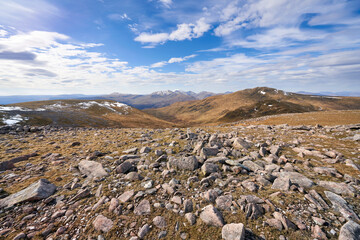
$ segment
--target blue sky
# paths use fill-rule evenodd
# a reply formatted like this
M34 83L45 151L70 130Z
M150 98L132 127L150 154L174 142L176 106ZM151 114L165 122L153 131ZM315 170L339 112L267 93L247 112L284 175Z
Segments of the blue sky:
M360 1L330 0L197 0L76 0L8 0L0 2L0 95L29 94L64 94L68 93L99 94L116 92L127 93L148 93L160 90L173 89L220 92L233 91L259 86L267 86L290 91L360 91Z

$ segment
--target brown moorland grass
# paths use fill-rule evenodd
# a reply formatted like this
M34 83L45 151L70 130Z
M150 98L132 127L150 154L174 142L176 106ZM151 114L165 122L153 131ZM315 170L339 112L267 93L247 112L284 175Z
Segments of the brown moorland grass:
M287 124L292 126L301 125L314 125L319 124L325 126L345 125L350 124L356 124L360 123L360 110L341 110L339 111L327 111L313 112L301 113L285 114L270 116L263 117L255 119L251 119L240 122L240 125L244 124L255 125L274 125Z

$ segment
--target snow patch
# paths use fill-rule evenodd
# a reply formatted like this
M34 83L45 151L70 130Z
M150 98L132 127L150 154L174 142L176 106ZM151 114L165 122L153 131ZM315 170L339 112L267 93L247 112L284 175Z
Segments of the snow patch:
M259 91L259 93L265 95L266 93L267 92L261 91Z
M9 117L10 118L3 118L2 120L4 124L9 125L14 125L22 121L27 120L29 119L27 118L26 118L18 114L17 115Z
M76 105L80 106L80 108L85 109L87 109L95 105L102 107L104 107L114 112L117 112L118 114L122 114L112 107L121 108L124 110L125 110L125 114L128 114L127 110L131 109L131 107L123 103L115 102L105 102L101 103L94 101L90 101L88 102L82 102Z
M163 91L158 91L153 93L153 94L158 95L164 96L169 95L170 95L174 92L170 90L165 90Z

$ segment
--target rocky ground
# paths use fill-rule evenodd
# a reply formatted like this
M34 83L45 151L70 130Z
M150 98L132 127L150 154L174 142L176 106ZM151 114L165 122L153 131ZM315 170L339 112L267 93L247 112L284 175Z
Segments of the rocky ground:
M43 127L1 127L0 134L0 238L11 239L208 239L360 239L359 215L360 211L360 161L359 157L360 143L360 125L332 126L253 126L226 126L180 129L86 129Z

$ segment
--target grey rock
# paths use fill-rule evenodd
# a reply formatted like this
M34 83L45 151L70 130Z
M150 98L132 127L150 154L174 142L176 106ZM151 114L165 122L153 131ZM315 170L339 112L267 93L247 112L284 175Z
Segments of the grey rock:
M134 181L142 180L143 178L139 173L135 172L129 172L125 177L125 179L129 180Z
M279 230L279 231L283 230L283 226L281 221L278 219L272 218L274 219L267 219L265 222L266 224Z
M184 213L188 213L193 211L193 203L191 199L186 199L184 202Z
M116 168L116 173L121 173L125 174L129 172L134 171L135 169L134 165L130 162L128 161L126 161L122 163Z
M289 191L291 184L291 183L290 179L286 177L287 178L281 178L279 177L275 179L271 188L273 189L277 189L283 191Z
M93 222L93 227L94 225L95 230L105 232L105 233L109 231L110 231L113 226L113 221L109 219L102 215L98 215Z
M233 143L233 147L237 149L250 149L253 145L253 144L245 140L240 138L236 138Z
M186 220L188 221L190 225L194 225L196 222L196 215L192 213L186 213L185 216Z
M141 240L142 239L149 233L151 229L150 230L150 225L148 224L146 224L140 228L138 232L138 236Z
M161 229L166 227L167 226L165 218L161 216L156 216L153 220L153 224L157 227Z
M350 205L340 196L332 192L328 191L324 191L324 192L326 196L331 202L333 204L333 208L337 211L341 213L344 218L348 220L353 220L358 221L360 220L356 213L352 210Z
M351 221L349 221L341 227L338 240L360 240L360 225L355 222L350 220Z
M201 220L208 225L219 227L222 227L224 224L224 220L222 215L221 212L212 205L207 205L203 210L200 215Z
M146 215L151 213L151 208L150 204L148 200L145 199L143 200L135 207L134 212L137 215Z
M222 195L224 196L220 196L216 198L216 207L221 210L229 210L231 209L232 201L233 200L232 195Z
M202 173L206 176L210 175L210 174L218 171L219 169L218 165L217 165L213 163L204 163L201 168Z
M200 150L200 157L205 158L205 159L209 157L210 156L216 156L218 154L219 150L217 147L205 147Z
M108 174L104 169L101 163L95 162L96 161L81 160L78 166L81 173L86 175L87 177L92 178L100 178L108 176Z
M198 161L195 156L192 156L188 157L182 157L180 158L170 157L168 162L167 165L169 169L173 168L183 170L188 170L192 171L198 168Z
M248 168L252 171L255 172L259 170L263 170L264 168L261 166L252 161L244 161L242 164Z
M312 187L314 184L314 182L310 180L310 179L299 173L295 172L281 172L279 175L279 177L283 179L286 178L290 179L291 183L297 185L301 187L308 188Z
M348 185L345 183L340 183L328 181L320 181L319 180L318 185L334 192L337 194L352 196L354 196L355 190L352 186Z
M40 180L32 184L26 188L16 193L12 194L5 198L0 200L0 208L3 207L10 207L18 203L29 201L36 201L47 198L53 194L56 190L56 186L55 185L50 183L47 179L40 179Z
M230 223L232 224L227 224L223 226L222 231L222 238L226 240L244 240L245 238L245 228L243 224L241 223Z

